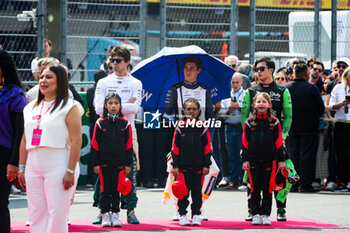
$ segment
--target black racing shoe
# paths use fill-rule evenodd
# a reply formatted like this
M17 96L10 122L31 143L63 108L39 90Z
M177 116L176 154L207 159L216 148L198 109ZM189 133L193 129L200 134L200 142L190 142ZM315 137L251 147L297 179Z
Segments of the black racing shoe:
M284 208L278 208L277 211L277 221L286 221L287 219L285 212L286 214L286 212Z
M248 215L245 219L245 221L252 221L253 217L251 210L249 208L248 213Z

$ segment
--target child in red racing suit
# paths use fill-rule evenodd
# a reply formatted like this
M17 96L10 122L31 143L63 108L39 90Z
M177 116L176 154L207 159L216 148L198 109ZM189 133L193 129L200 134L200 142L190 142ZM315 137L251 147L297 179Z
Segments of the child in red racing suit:
M211 144L210 135L208 129L200 126L198 119L200 112L200 106L198 101L193 98L189 98L184 102L185 119L179 122L174 134L172 149L171 151L173 159L172 166L173 166L172 173L176 178L179 177L179 172L183 173L185 180L185 184L189 192L191 192L192 203L191 207L192 213L192 225L201 225L201 220L199 216L201 214L200 209L202 205L202 196L201 192L202 186L202 177L208 174L211 163L210 159L211 153ZM189 225L191 224L187 218L187 208L189 204L188 197L189 197L189 193L181 199L178 200L179 212L180 216L179 225ZM188 124L191 122L196 124Z
M97 120L94 130L92 142L92 162L94 166L94 173L99 174L101 186L101 197L100 199L102 220L101 225L104 227L108 227L112 226L117 227L121 227L122 223L119 218L120 205L120 194L117 189L119 176L120 172L124 169L127 176L131 171L132 155L132 134L131 127L127 119L122 116L121 109L121 99L119 95L114 93L111 93L106 96L104 106L103 116Z
M271 115L271 103L270 96L266 93L262 92L255 96L253 102L253 115L247 119L244 125L244 129L242 139L242 149L243 169L249 172L249 181L251 188L251 195L247 198L251 198L252 210L253 217L252 224L257 225L261 224L270 226L271 222L269 219L272 203L272 190L269 186L272 174L276 172L276 161L278 164L278 169L286 169L282 149L283 141L281 127L279 120ZM263 192L263 197L261 201L261 192Z

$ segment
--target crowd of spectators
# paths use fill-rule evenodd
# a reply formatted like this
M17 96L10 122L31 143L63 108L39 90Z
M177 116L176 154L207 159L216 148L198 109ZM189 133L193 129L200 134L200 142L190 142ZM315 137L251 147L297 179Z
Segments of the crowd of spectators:
M241 115L247 92L260 90L257 86L272 85L280 90L287 90L290 105L291 119L291 124L284 128L288 116L285 111L287 107L283 104L276 117L281 120L283 136L286 152L294 164L296 171L300 176L300 181L292 187L291 192L346 191L350 191L350 144L345 140L350 133L350 115L349 111L350 97L350 60L346 58L341 58L333 62L330 71L326 70L323 63L319 58L311 57L306 61L296 58L289 60L285 66L275 70L275 65L270 58L262 58L253 64L241 63L236 56L231 55L226 58L224 62L235 71L231 81L231 94L230 98L212 104L209 92L205 91L205 99L201 100L204 104L205 108L203 115L205 119L214 117L222 122L221 128L210 130L212 143L213 157L221 170L215 188L226 188L232 190L246 190L247 186L242 168L242 159L240 153L242 145L242 126L247 116L242 117ZM149 188L164 188L166 184L166 154L170 151L172 131L166 130L152 131L143 128L143 108L136 114L135 137L139 143L137 165L137 186ZM108 75L115 61L109 57L101 66L101 70L97 71L94 77L97 85L99 79ZM174 85L169 91L167 97L169 114L180 109L179 106L169 106L170 101L176 102L176 95L178 86ZM87 97L89 104L90 113L94 113L93 101L96 86L88 91ZM176 84L189 89L202 85L195 80L186 81ZM89 163L88 170L88 187L94 186L96 178ZM36 81L40 66L35 58L32 62L33 75ZM46 59L50 59L51 42L45 39L44 44ZM269 93L273 102L285 96L280 93ZM190 60L197 68L196 75L200 74L201 65L195 60ZM91 114L91 129L99 114ZM15 63L20 64L23 57L14 58ZM74 96L78 94L75 90L71 90ZM186 67L184 62L184 72L187 72ZM106 50L110 53L112 46ZM132 74L131 65L128 72ZM170 100L174 94L175 100ZM186 77L191 78L189 73Z
M308 68L307 77L308 82L317 87L320 96L324 102L325 109L317 124L318 129L313 147L317 148L315 160L305 168L312 173L312 186L318 190L345 190L350 188L349 177L350 171L350 158L346 153L346 149L339 145L343 145L342 140L342 136L346 131L339 132L339 128L347 128L347 114L348 108L345 100L337 106L341 99L338 94L331 93L334 87L343 83L344 94L347 95L347 69L350 64L350 60L344 57L333 62L330 70L326 70L322 61L315 57L311 57L305 61L295 58L287 62L285 66L273 71L273 81L280 86L290 88L296 76L295 71L296 64L305 63ZM245 189L242 179L236 180L232 178L232 174L237 174L237 165L232 162L232 153L228 152L232 150L231 146L232 142L227 136L227 129L232 127L230 116L226 114L234 109L238 110L235 115L239 117L239 98L234 98L238 100L236 108L231 108L229 102L221 100L221 111L216 111L215 117L223 122L222 126L217 133L217 139L213 140L214 156L219 163L221 170L217 184L219 188L224 187L231 189ZM149 149L150 144L149 140L154 132L144 130L142 126L143 116L143 108L136 117L137 129L138 136L140 143L140 162L148 167L141 166L138 176L138 185L149 188L158 187L164 187L165 183L165 173L158 170L164 170L165 164L161 165L158 161L165 162L165 159L146 160L143 158L154 157L152 154L157 153ZM241 63L237 56L231 55L225 58L225 63L235 71L234 79L242 80L238 89L242 88L244 93L250 86L254 86L259 83L258 74L260 72L255 70L254 64ZM110 74L111 62L107 58L101 65L101 70L97 72L96 76L104 76ZM297 101L292 95L293 116L293 120L299 114L305 117L305 111L300 107L296 107L293 102ZM44 43L45 53L45 57L49 57L52 46L51 41L45 39ZM14 60L18 67L23 67L22 60L29 60L17 55ZM39 59L35 58L32 62L32 71L35 81L37 78L37 72L33 64ZM92 170L90 167L88 178L88 186L94 183L93 180ZM289 142L290 136L286 140L289 153L293 154L294 149ZM92 88L89 92L88 102L92 102L94 93ZM109 55L114 45L110 45L106 50ZM166 148L170 149L170 142L165 142ZM169 140L170 137L162 137L158 140ZM293 123L291 130L295 129L297 123ZM22 80L31 80L29 76ZM164 149L158 153L166 153ZM92 114L93 122L96 116ZM307 132L300 132L304 135ZM154 158L157 158L162 155L158 155ZM334 141L334 137L339 139ZM304 104L308 102L306 99Z
M327 71L320 59L312 57L306 61L295 58L287 62L286 66L273 71L273 82L290 90L292 102L292 113L293 117L290 132L285 141L287 145L289 155L296 166L297 171L301 177L301 182L307 179L308 187L302 190L299 183L293 187L291 191L343 191L350 190L349 176L350 172L350 157L346 153L346 143L340 139L345 139L346 129L348 124L347 113L348 109L346 101L340 102L346 98L331 92L336 85L342 85L343 94L347 95L346 91L348 87L344 83L348 77L350 60L344 57L333 62L331 70ZM237 165L233 161L232 152L226 153L232 150L232 140L227 138L227 130L232 128L234 120L228 113L234 109L222 99L220 113L215 116L223 121L223 129L218 130L218 139L213 141L214 155L221 169L217 184L218 188L226 187L232 190L246 190L242 177L236 181ZM258 75L259 71L252 65L245 63L240 64L236 56L228 56L225 63L237 72L231 82L233 91L236 83L235 78L240 77L240 86L236 91L240 90L240 87L244 90L259 83ZM295 87L297 78L301 78L317 88L301 90ZM310 140L309 144L303 140L299 141L303 144L297 146L294 141L290 142L292 135L297 132L296 138L301 135ZM141 173L138 180L139 186L154 187L154 185L148 185ZM305 129L300 123L309 126L310 130L301 130L296 128ZM303 64L308 68L301 71L298 64ZM300 93L309 93L309 96L300 97ZM154 175L159 167L153 165ZM308 150L311 155L306 156L302 154ZM152 183L157 183L157 177L153 177ZM312 130L313 139L307 136ZM235 98L238 100L236 107L239 111L239 98ZM341 133L336 130L340 128L344 129ZM141 151L140 160L145 155ZM234 115L240 117L237 111ZM333 139L339 135L337 141ZM299 67L297 74L295 68ZM319 100L323 101L321 106ZM163 187L162 182L159 187ZM300 74L302 77L295 76ZM138 119L142 122L142 118ZM143 170L148 168L141 168Z

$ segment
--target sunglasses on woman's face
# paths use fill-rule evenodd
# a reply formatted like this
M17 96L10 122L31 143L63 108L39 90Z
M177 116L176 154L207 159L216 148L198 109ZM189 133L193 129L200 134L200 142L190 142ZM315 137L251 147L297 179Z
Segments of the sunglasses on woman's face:
M117 58L111 58L110 61L112 63L117 62L115 63L120 63L125 59Z
M337 67L338 69L343 68L341 69L346 69L348 67L345 65L338 65Z

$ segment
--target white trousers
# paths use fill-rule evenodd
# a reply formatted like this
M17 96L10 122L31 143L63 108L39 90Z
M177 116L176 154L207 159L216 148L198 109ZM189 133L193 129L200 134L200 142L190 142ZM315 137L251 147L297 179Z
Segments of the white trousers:
M68 166L69 156L69 149L64 149L41 148L29 150L28 155L25 173L27 192L29 217L30 223L30 233L68 233L68 228L67 221L72 195L73 187L68 190L64 190L63 182L63 178L66 172ZM79 169L77 165L75 176L75 181L79 175Z

